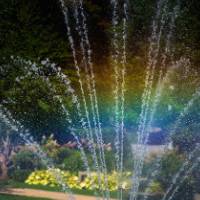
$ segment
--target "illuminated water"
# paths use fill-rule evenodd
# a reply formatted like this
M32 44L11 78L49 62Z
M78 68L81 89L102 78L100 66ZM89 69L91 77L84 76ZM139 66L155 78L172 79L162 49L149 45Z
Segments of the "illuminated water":
M148 142L150 131L155 122L155 116L163 96L170 84L171 78L178 69L183 68L186 72L186 79L190 71L190 64L189 59L181 58L177 61L173 59L172 51L173 45L172 40L176 22L180 9L179 0L169 13L169 4L168 0L158 0L157 5L156 13L152 23L152 32L149 41L149 45L145 78L144 83L144 89L141 100L141 112L138 120L137 135L137 143L138 147L132 158L127 158L124 153L125 143L125 118L126 92L126 77L128 61L128 46L127 41L128 37L129 3L127 0L122 1L122 5L116 0L111 0L110 4L112 8L112 38L111 65L114 70L114 88L112 93L114 113L114 124L110 125L115 133L114 149L115 153L115 166L114 170L118 172L117 182L118 188L117 195L117 199L124 200L124 191L122 187L123 183L124 159L134 159L134 164L132 170L131 186L128 192L129 200L137 200L140 193L142 174L146 157ZM92 169L97 172L100 191L94 191L96 198L110 200L110 196L107 164L105 154L105 144L103 140L103 131L99 107L98 93L96 89L96 80L92 58L92 50L88 34L87 20L82 0L73 1L73 13L75 21L75 30L77 31L80 43L78 48L81 50L81 63L79 60L79 53L75 44L75 40L72 29L69 22L69 11L65 1L59 0L67 30L67 34L72 53L81 95L79 96L73 88L70 78L55 64L50 62L49 59L43 60L40 65L45 69L50 69L56 79L65 86L65 93L70 96L72 104L75 108L75 115L81 125L83 136L77 134L78 130L73 123L73 117L66 107L61 96L55 95L54 98L59 102L66 121L69 125L70 132L76 141L88 176L91 177ZM59 172L54 170L54 164L42 150L39 144L35 142L28 130L24 130L24 128L19 122L15 120L8 110L1 105L0 117L2 122L6 124L10 129L18 132L27 145L34 144L37 150L36 153L44 162L48 169L52 171L58 182L62 187L63 191L69 194L68 200L74 199L73 193L70 189L64 182ZM174 176L169 187L162 195L161 200L172 200L175 194L178 190L181 184L199 164L200 160L199 154L199 145L197 145L192 152L187 155L184 162L179 170ZM56 95L57 91L55 86L36 63L19 58L12 58L15 63L19 61L25 64L26 76L17 77L16 82L19 82L28 77L33 75L41 78L51 91ZM171 142L171 138L182 123L182 119L188 114L194 103L200 96L199 88L197 83L196 90L181 112L174 124L173 128L169 133L165 145L164 152L168 152ZM145 187L149 188L159 173L161 165L162 154L156 158L153 168L148 169L148 179ZM92 156L93 166L89 166L87 155L80 139L85 137L89 142L89 151ZM173 109L173 105L168 104L168 110L170 113ZM146 193L142 196L144 200L150 198ZM165 37L164 42L164 51L162 48L163 37ZM119 31L118 26L122 25L122 30ZM122 8L123 16L119 15ZM171 90L174 90L174 86L170 85ZM122 45L120 44L119 39L122 39ZM105 189L101 185L105 184Z

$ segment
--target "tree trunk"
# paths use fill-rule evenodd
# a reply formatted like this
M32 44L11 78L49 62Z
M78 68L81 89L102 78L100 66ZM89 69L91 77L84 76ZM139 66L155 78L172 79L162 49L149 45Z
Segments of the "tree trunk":
M0 154L0 180L6 180L8 177L8 171L7 162L5 156L2 154Z

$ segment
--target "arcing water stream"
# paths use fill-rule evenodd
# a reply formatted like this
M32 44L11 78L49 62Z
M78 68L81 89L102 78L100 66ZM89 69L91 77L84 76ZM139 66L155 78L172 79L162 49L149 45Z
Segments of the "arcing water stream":
M20 136L24 141L26 145L34 145L35 149L36 147L36 152L35 152L37 155L42 161L48 169L49 171L50 169L52 173L64 192L69 195L68 199L71 200L75 200L75 199L71 191L64 181L62 176L59 171L56 171L54 170L55 168L52 162L41 149L39 144L35 141L34 141L29 132L29 131L24 129L23 125L21 125L18 121L14 120L10 112L4 108L0 104L0 118L3 123L10 128L10 130L20 133Z
M138 144L143 144L136 154L140 154L134 165L133 186L130 200L136 200L140 184L140 177L142 172L146 148L146 144L148 140L149 135L149 131L152 125L152 123L158 102L161 95L161 90L159 90L162 78L166 56L165 55L169 49L172 32L172 28L174 27L174 15L177 16L177 9L174 9L174 14L172 15L172 19L170 25L169 24L170 29L167 37L165 52L163 54L163 59L161 63L160 72L158 82L159 87L155 94L153 104L151 109L150 106L150 101L152 94L152 88L154 80L155 72L156 67L158 62L158 57L160 50L160 46L162 33L167 19L167 10L168 4L167 6L168 1L158 1L157 10L156 16L153 22L153 28L148 55L148 61L146 74L145 87L142 98L142 108L139 121L138 136ZM160 28L159 25L159 17L160 19Z
M97 199L101 198L109 200L110 196L108 174L108 167L106 161L102 127L99 109L99 103L96 88L96 81L92 56L92 50L88 34L87 21L84 8L84 4L82 0L73 0L72 4L73 16L75 20L75 30L77 31L79 44L81 51L81 62L78 58L78 53L75 40L73 34L73 28L69 22L69 9L63 0L59 0L67 30L67 34L73 57L74 65L78 79L81 96L81 98L77 95L71 84L69 77L63 73L61 69L47 59L42 61L40 65L44 68L51 68L56 78L59 82L65 86L65 93L70 96L72 104L75 108L75 113L85 136L89 142L89 149L93 162L93 167L89 166L88 159L85 150L80 141L81 137L73 123L73 118L65 105L62 98L57 93L56 88L51 81L35 63L28 62L20 58L13 59L14 63L18 60L25 65L26 76L17 77L16 82L33 75L42 79L55 96L53 97L60 104L66 122L69 126L70 133L72 134L78 145L87 175L91 177L91 170L95 170L98 175L98 179L99 191L95 190L94 193ZM184 59L174 62L171 51L172 41L175 23L180 11L180 5L178 0L171 12L168 0L158 0L156 14L152 23L152 32L149 43L149 47L147 59L146 74L144 82L144 90L142 95L141 110L138 122L137 139L138 148L136 152L133 169L129 199L132 200L137 200L140 189L140 185L150 131L153 125L155 114L165 88L165 83L169 81L169 77L178 68L190 66L189 60ZM117 182L117 199L124 200L124 194L122 184L123 180L124 164L125 111L126 95L126 72L128 52L127 50L128 22L129 17L128 10L129 2L126 0L121 1L115 0L111 0L110 3L112 7L112 26L113 30L112 49L112 64L114 71L114 105L115 159L116 165L115 169L118 173ZM48 169L53 171L57 181L62 187L63 191L69 193L69 200L74 199L72 192L65 183L58 171L53 170L55 168L52 162L47 157L36 142L29 135L22 125L13 118L7 109L1 106L0 119L5 123L13 130L17 132L24 132L27 134L20 134L26 144L34 144L37 148L37 155L43 160ZM198 145L189 155L171 182L171 184L163 196L162 200L172 200L174 196L181 184L199 163L199 158L196 154L199 149ZM180 124L182 119L189 111L194 102L199 98L200 93L198 88L181 113L174 125L173 129L168 136L170 141ZM158 157L147 184L147 187L151 184L157 174L161 157ZM164 42L164 51L162 48L163 37L166 35ZM118 31L118 27L122 24L122 31ZM122 10L123 16L120 15L121 7L122 2ZM144 195L143 199L146 200L148 196ZM122 39L122 45L120 45L120 39ZM154 84L157 86L154 92ZM82 106L85 109L83 115ZM189 166L189 162L192 162L192 166ZM156 70L159 72L157 77ZM197 158L196 162L193 158ZM83 86L86 82L86 87Z

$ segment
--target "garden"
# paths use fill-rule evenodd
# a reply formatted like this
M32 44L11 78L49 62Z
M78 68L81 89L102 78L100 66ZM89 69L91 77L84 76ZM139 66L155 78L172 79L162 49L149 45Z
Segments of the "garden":
M200 22L200 1L174 0L93 0L42 0L29 1L25 0L5 0L0 2L0 148L0 200L62 200L66 199L73 200L191 200L200 200L200 65Z

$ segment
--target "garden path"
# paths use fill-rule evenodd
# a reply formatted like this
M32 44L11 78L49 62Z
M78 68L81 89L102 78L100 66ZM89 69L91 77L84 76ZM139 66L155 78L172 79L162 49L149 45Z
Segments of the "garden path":
M46 198L54 200L65 200L67 199L67 195L66 193L56 192L45 191L41 190L31 189L24 189L14 188L10 188L8 189L7 189L0 191L1 194L17 195L24 196L33 197ZM74 195L75 199L78 200L96 200L96 197L87 196L81 195ZM113 198L112 200L114 200Z

